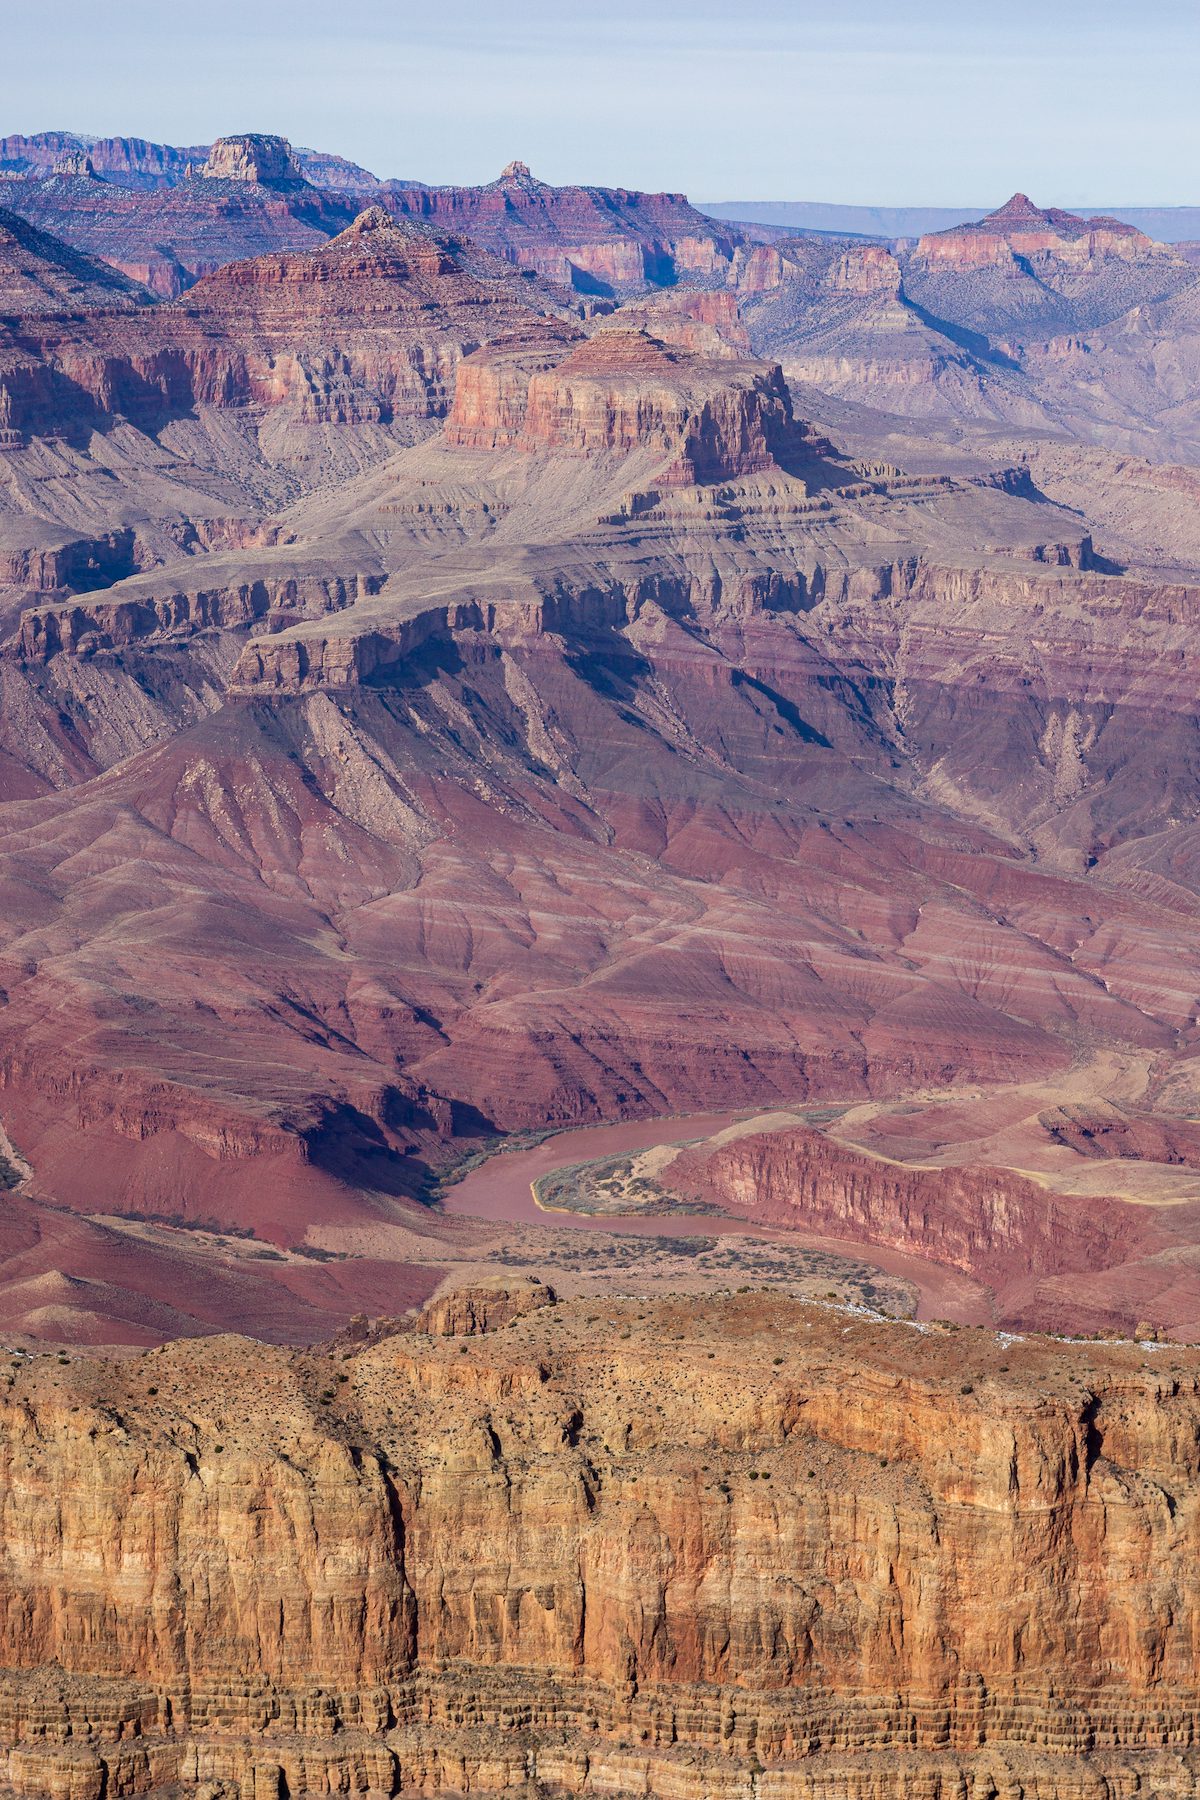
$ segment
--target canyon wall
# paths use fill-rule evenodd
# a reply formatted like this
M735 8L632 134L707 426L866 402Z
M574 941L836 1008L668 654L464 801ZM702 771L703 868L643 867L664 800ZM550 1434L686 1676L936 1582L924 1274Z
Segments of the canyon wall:
M441 417L450 403L458 361L492 335L538 323L539 292L501 264L468 255L461 246L368 208L350 228L309 254L274 253L207 274L179 304L144 310L136 326L96 314L84 325L66 316L27 330L10 350L0 343L0 427L32 435L83 434L123 417L153 428L197 408L288 407L300 421L341 425Z
M444 437L452 447L493 449L513 445L529 450L628 455L637 448L656 449L675 457L656 479L661 487L736 479L774 466L776 455L798 450L801 433L793 419L790 395L777 365L704 358L665 344L646 330L612 327L574 344L539 333L536 340L503 341L468 358L461 369Z
M1196 1791L1200 1365L1194 1352L1025 1342L885 1325L757 1294L721 1300L544 1303L481 1336L476 1307L443 1307L432 1327L302 1355L218 1337L109 1365L44 1357L15 1369L3 1400L0 1762L15 1793L78 1800L171 1788L250 1800L317 1793L428 1790L756 1796L1175 1796Z
M994 1289L997 1320L1019 1326L1037 1314L1043 1329L1056 1310L1040 1286L1062 1276L1087 1277L1154 1256L1195 1223L1195 1206L1184 1204L1163 1212L1110 1197L1090 1197L1086 1205L1012 1169L977 1166L913 1167L857 1152L819 1131L798 1127L717 1138L682 1151L661 1174L661 1184L673 1193L760 1225L775 1225L922 1256L980 1279ZM1091 1302L1097 1323L1131 1330L1140 1316L1138 1283L1130 1280L1123 1296L1120 1280L1108 1283L1103 1303L1082 1278L1074 1285L1075 1327Z

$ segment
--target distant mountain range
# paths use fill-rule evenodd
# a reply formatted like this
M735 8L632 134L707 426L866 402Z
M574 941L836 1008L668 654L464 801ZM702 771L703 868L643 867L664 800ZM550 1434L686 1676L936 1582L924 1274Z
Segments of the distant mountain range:
M962 208L865 206L805 201L733 200L695 203L709 216L792 229L825 231L891 239L922 235L952 228L979 218L990 209L983 205ZM1068 207L1069 211L1110 216L1133 225L1157 241L1172 243L1200 239L1200 206L1159 207L1147 206Z

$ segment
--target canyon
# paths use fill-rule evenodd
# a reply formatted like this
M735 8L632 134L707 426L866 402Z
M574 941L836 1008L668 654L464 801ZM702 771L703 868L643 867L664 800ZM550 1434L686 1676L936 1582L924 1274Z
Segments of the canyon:
M442 188L407 180L382 180L338 157L293 148L286 139L251 132L189 149L125 139L87 140L64 132L0 138L0 199L9 209L148 284L160 297L176 297L204 273L262 251L303 249L335 233L372 201L400 220L413 219L461 236L525 269L582 292L612 296L691 279L704 286L730 269L741 237L699 212L681 194L644 194L622 189L556 188L535 179L524 162L512 162L496 181L483 187Z
M1128 1099L1087 1074L1102 1046L1142 1069L1132 1137L1158 1223L1123 1224L1129 1178L1111 1133L1060 1135L1050 1186L1067 1204L1082 1163L1113 1230L1092 1242L1089 1279L1032 1289L1022 1324L1188 1327L1197 1292L1174 1151L1194 1102L1197 955L1188 860L1195 813L1192 631L1200 558L1186 534L1187 469L1055 440L909 438L756 354L758 303L791 281L788 246L742 247L742 288L659 287L613 305L444 228L373 204L321 244L226 264L165 303L16 218L8 236L2 396L0 854L9 901L1 929L0 1114L14 1147L13 1256L0 1310L11 1329L122 1342L246 1321L276 1283L262 1330L318 1336L351 1315L355 1280L418 1302L464 1251L430 1197L461 1157L495 1136L623 1118L901 1097L948 1084L1081 1081L1084 1108ZM1104 292L1114 258L1106 234L1019 206L923 256L971 269L986 245L1084 246L1084 281ZM906 252L819 244L829 306L905 305ZM187 183L304 185L283 139L219 145ZM1009 1303L981 1238L941 1258ZM233 1255L238 1268L186 1307L178 1271ZM1120 260L1179 276L1173 255L1119 231ZM517 176L517 192L579 225L578 199ZM885 1242L859 1221L858 1247L938 1258L919 1232ZM389 1246L382 1258L352 1250L361 1231Z
M1195 262L1126 223L1013 199L989 216L905 239L797 232L708 217L681 194L546 184L518 161L478 188L394 179L254 131L188 147L57 132L0 138L0 1465L0 1795L291 1800L320 1793L729 1796L729 1800L1119 1800L1195 1793L1200 1405L1200 563Z

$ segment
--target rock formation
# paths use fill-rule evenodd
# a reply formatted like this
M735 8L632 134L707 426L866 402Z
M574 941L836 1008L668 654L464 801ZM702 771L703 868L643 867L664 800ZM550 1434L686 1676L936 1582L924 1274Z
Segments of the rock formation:
M446 229L463 232L481 245L555 281L597 293L616 293L672 284L678 280L723 281L729 269L738 235L693 208L682 194L646 194L624 189L553 187L533 177L526 163L513 161L495 182L480 188L435 188L412 182L383 184L380 197L395 214L425 219Z
M1158 1116L1114 1104L1064 1103L1041 1116L1045 1128L1055 1138L1083 1156L1103 1160L1116 1159L1200 1168L1200 1125L1190 1120Z
M455 1286L428 1302L417 1317L415 1329L436 1337L456 1337L498 1330L512 1324L525 1315L557 1304L556 1291L536 1278L522 1284L499 1276L489 1283L465 1287Z
M23 356L40 349L44 383L23 396L11 389L6 423L19 430L119 414L150 421L184 407L285 406L310 419L352 421L434 417L448 410L457 362L491 336L536 319L537 285L519 281L507 266L420 227L393 222L381 209L368 209L343 233L309 253L271 255L220 270L202 280L179 305L149 312L140 331L56 325L40 340L24 333ZM55 397L69 417L56 421ZM128 293L130 285L112 281L114 291Z
M599 296L684 284L721 285L730 275L739 234L692 208L684 196L598 188L555 188L534 179L523 163L510 164L498 181L480 188L437 188L413 181L380 182L367 170L336 156L293 148L284 138L250 133L187 149L123 139L95 140L62 132L0 139L0 172L16 178L4 181L8 206L87 253L107 259L171 298L198 276L231 261L274 249L299 249L338 232L370 198L398 217L424 221L438 230L471 237L480 247L568 288ZM104 179L84 190L83 161Z
M59 176L81 176L87 178L97 178L97 173L91 157L85 150L80 149L67 152L55 162L52 173Z
M51 174L64 160L85 155L101 178L124 187L150 189L177 185L201 168L215 149L214 145L172 146L129 137L101 138L63 132L46 132L29 135L15 134L0 138L0 174ZM312 185L334 192L373 194L381 184L371 172L337 155L289 145L288 179L297 172ZM249 134L239 142L262 145L285 142L258 134Z
M500 340L467 360L460 371L444 441L452 446L491 449L512 445L528 450L628 454L636 450L661 451L666 465L656 478L660 486L682 486L738 479L804 455L803 429L793 420L790 396L777 366L702 357L667 345L647 330L613 325L571 342L538 332L513 341Z
M831 238L784 239L736 252L732 278L742 295L752 344L759 353L778 356L789 376L898 415L1064 431L1089 439L1108 430L1160 454L1164 428L1191 445L1197 421L1174 408L1175 379L1146 356L1146 338L1171 338L1192 366L1196 272L1181 253L1112 218L1084 219L1018 196L982 220L888 246ZM1120 369L1098 380L1102 360Z
M135 188L81 174L33 172L3 184L3 202L12 211L91 257L99 258L168 299L179 294L199 276L233 261L271 250L299 250L322 242L349 225L358 209L353 195L324 194L297 176L284 141L253 137L214 146L215 164L199 160L210 179L189 178L155 187ZM253 178L260 167L266 178Z
M1133 226L1109 217L1084 218L1057 208L1040 209L1023 193L1014 194L1005 205L976 222L920 238L915 253L920 260L966 268L987 264L1007 264L1013 259L1047 257L1060 261L1085 262L1108 256L1131 260L1154 255L1170 256L1170 252Z
M1088 1206L1010 1170L972 1166L921 1168L863 1155L812 1129L786 1128L732 1135L679 1153L658 1178L668 1192L751 1220L927 1257L982 1281L993 1292L995 1320L1008 1327L1057 1325L1069 1330L1110 1328L1131 1332L1146 1309L1150 1269L1139 1266L1173 1253L1196 1232L1200 1209L1190 1205L1158 1211L1112 1198L1093 1198ZM1158 1145L1145 1141L1129 1150L1152 1161Z
M303 176L288 141L283 137L261 134L246 134L220 138L214 143L198 173L202 178L254 183L269 186L293 186L303 181Z
M99 176L133 187L168 185L183 178L188 164L201 164L209 152L207 146L178 147L152 143L142 139L127 137L99 138L66 132L45 132L29 135L13 134L0 138L0 171L21 175L52 173L69 158L85 156Z
M719 1301L576 1303L535 1310L504 1330L461 1338L401 1332L326 1353L286 1354L228 1336L115 1363L40 1358L13 1369L1 1408L5 1525L0 1553L0 1754L10 1791L28 1797L195 1791L234 1800L325 1792L511 1791L532 1782L558 1792L899 1796L1003 1791L1017 1799L1140 1791L1173 1800L1195 1791L1199 1392L1196 1354L916 1331L750 1295Z

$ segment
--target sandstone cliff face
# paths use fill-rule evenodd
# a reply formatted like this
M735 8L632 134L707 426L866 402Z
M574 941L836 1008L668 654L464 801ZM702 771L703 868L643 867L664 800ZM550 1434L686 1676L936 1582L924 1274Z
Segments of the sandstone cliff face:
M753 352L740 312L737 295L728 289L676 289L651 294L641 301L629 301L622 309L622 317L632 325L638 325L665 343L675 344L697 354L735 359L752 357Z
M681 1152L661 1177L669 1191L751 1220L905 1251L941 1262L984 1280L995 1289L997 1320L1011 1325L1025 1322L1035 1299L1035 1280L1107 1270L1169 1246L1170 1235L1148 1210L1113 1199L1090 1199L1085 1209L1076 1199L1056 1194L1010 1170L975 1167L915 1168L859 1154L818 1131L797 1128L750 1134ZM1132 1294L1125 1309L1117 1304L1102 1322L1131 1330L1140 1315L1139 1298Z
M246 134L217 139L198 173L204 178L270 184L296 184L303 180L302 172L293 154L290 143L284 137L262 134Z
M777 366L696 355L665 344L646 330L607 326L567 348L545 341L497 345L464 362L445 432L445 442L458 447L493 448L514 445L526 450L627 454L638 449L657 450L669 461L656 480L665 487L736 479L768 468L800 451L802 431L793 420L790 395Z
M1022 1800L1193 1793L1196 1781L1200 1390L1193 1352L1147 1359L1134 1350L925 1334L752 1296L722 1301L579 1303L542 1309L495 1333L458 1340L401 1333L359 1350L292 1356L224 1337L109 1366L45 1359L15 1372L1 1415L0 1740L16 1793L73 1800L186 1787L246 1800L330 1792L497 1791L798 1797L999 1794Z
M154 428L176 413L199 408L286 407L305 423L384 423L440 416L449 406L457 363L491 336L539 320L537 292L493 259L476 259L462 244L392 220L379 209L367 209L349 229L308 254L270 254L204 276L179 305L148 310L135 327L114 327L97 315L83 323L57 318L21 339L20 360L0 369L0 424L29 433L87 430L121 415ZM133 292L112 278L119 297Z
M448 604L413 606L373 630L323 629L320 624L280 635L277 640L253 639L242 652L233 675L233 688L242 693L297 695L324 688L356 687L394 677L423 651L452 656L473 637L517 644L551 633L604 631L625 624L662 584L652 580L644 590L636 583L578 584L565 580L551 584L514 583L511 587L464 583L461 595Z

